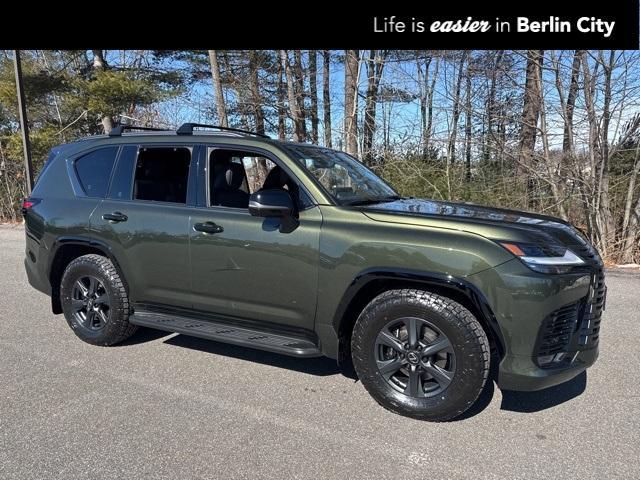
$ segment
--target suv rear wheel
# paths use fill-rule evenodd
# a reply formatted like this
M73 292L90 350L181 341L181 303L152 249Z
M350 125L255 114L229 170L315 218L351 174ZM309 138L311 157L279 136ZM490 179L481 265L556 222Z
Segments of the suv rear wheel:
M403 289L384 292L369 303L359 316L354 327L351 347L354 366L361 381L370 394L385 408L405 416L430 421L446 421L459 416L475 402L483 388L489 372L489 344L485 332L475 317L464 307L451 299L421 290Z
M84 341L91 344L104 346L116 344L128 338L136 331L137 327L129 323L129 301L123 280L118 273L113 264L108 258L95 254L80 256L68 264L62 277L60 290L61 294L61 303L67 322L77 336Z

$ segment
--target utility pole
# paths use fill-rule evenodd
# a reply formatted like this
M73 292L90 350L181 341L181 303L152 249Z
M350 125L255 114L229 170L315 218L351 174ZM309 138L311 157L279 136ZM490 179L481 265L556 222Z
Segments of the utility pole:
M22 76L22 71L19 50L14 50L14 56L15 76L18 102L23 146L25 167L26 189L27 196L31 194L33 183L33 169L31 157L31 153L27 120L27 116Z

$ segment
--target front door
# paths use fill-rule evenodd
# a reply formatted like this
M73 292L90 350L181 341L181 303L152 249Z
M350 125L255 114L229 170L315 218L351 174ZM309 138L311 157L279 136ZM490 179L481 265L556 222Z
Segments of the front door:
M311 203L308 196L289 180L288 185L276 178L283 175L268 175L276 165L277 158L263 152L224 149L209 149L205 176L207 183L206 206L192 210L190 221L190 249L192 272L193 305L197 309L240 318L263 321L280 325L313 329L316 307L320 232L322 217L319 207ZM248 195L267 184L271 187L292 188L291 194L300 205L299 222L296 228L281 228L281 219L252 217L248 211Z

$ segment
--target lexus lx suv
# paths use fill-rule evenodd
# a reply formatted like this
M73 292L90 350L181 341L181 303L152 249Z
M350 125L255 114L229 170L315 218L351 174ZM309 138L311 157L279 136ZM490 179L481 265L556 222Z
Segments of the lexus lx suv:
M23 208L26 227L26 269L30 285L50 296L53 314L63 313L74 334L87 343L106 346L126 340L141 326L300 357L326 356L341 362L351 360L360 381L377 402L396 413L424 420L445 421L461 415L476 401L487 380L491 360L496 362L498 386L510 390L537 390L565 382L591 366L597 358L600 322L606 295L602 260L582 234L564 220L536 214L464 204L403 197L364 165L346 153L308 144L282 142L245 131L188 123L171 132L118 126L108 135L91 137L54 148Z

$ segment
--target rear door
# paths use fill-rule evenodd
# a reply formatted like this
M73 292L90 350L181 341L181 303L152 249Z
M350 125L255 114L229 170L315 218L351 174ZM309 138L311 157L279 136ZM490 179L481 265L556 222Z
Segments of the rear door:
M190 307L191 274L189 263L188 237L189 221L189 172L196 149L191 145L162 145L153 146L126 145L121 148L107 198L103 200L92 216L91 225L93 236L109 245L125 276L132 301L183 307Z

